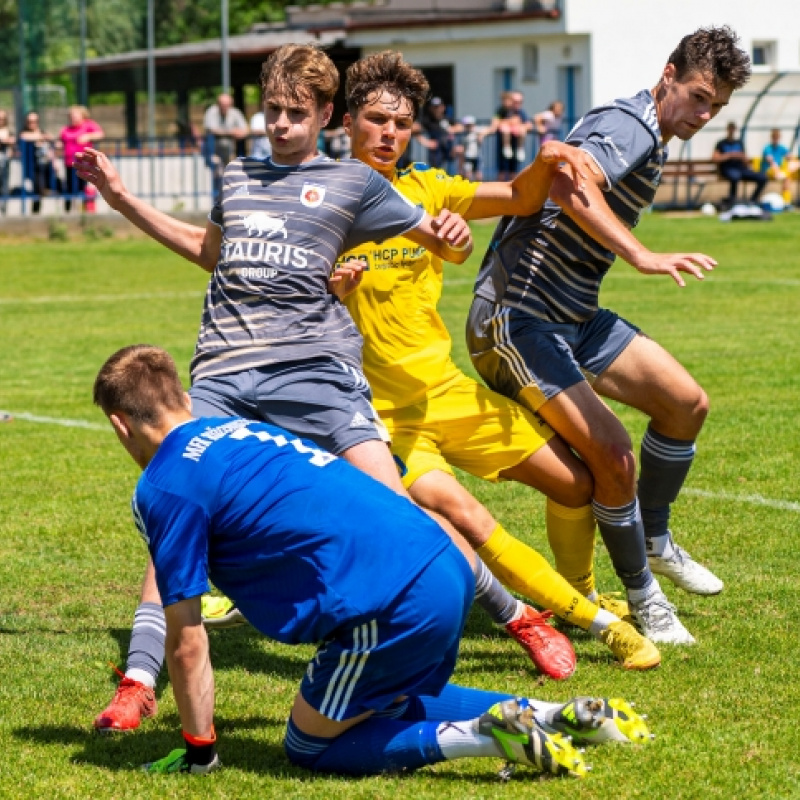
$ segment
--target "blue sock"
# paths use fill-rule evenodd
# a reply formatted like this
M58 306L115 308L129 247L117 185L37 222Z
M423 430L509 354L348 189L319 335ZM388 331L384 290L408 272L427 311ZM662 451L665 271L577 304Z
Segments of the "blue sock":
M300 731L290 718L283 746L291 763L316 771L360 776L414 769L445 760L437 743L436 734L438 723L412 722L381 718L368 718L334 739L311 736Z
M407 721L429 720L434 721L459 721L470 720L483 714L494 704L515 697L509 693L492 692L464 687L448 683L438 697L428 696L412 697L408 698L408 708L401 718Z

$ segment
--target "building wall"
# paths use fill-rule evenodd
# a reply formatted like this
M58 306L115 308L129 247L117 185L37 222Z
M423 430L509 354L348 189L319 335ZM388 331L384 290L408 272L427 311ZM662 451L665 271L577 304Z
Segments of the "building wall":
M526 98L525 107L530 114L543 110L559 95L559 67L572 64L580 67L577 91L581 113L587 108L590 86L590 52L588 36L566 36L560 30L558 22L536 20L512 25L507 23L479 26L468 25L391 31L386 33L374 32L348 37L348 42L362 47L365 55L389 48L401 51L409 62L420 67L453 65L454 69L454 114L458 117L471 114L484 121L490 119L498 104L499 95L498 70L509 69L514 71L513 87L523 92ZM538 80L525 80L524 46L533 44L538 46Z
M482 24L397 28L352 32L347 41L367 53L391 47L402 51L411 62L419 66L452 65L454 73L454 115L474 114L480 119L489 119L497 104L496 69L513 68L516 72L515 87L524 92L529 114L544 109L554 98L565 100L558 70L567 65L579 66L576 110L579 115L593 106L655 85L670 53L683 36L702 26L729 24L741 37L741 46L751 54L755 42L770 42L771 58L769 65L754 68L754 74L781 71L800 71L800 28L795 24L798 0L674 0L664 5L653 0L563 0L560 20L523 20ZM742 123L761 83L754 81L707 129L696 137L686 155L697 158L708 158L728 119ZM787 143L792 137L788 120L800 118L800 95L787 97L780 121L763 103L751 123L747 146L759 153L771 124L785 126ZM523 81L523 47L527 44L539 45L539 80L533 83ZM681 150L680 142L672 150Z

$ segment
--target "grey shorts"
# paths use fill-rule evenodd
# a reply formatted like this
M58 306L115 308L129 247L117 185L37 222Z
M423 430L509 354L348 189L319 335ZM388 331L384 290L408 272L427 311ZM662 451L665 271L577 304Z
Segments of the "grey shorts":
M471 358L477 371L492 389L521 402L533 411L564 390L584 380L592 382L618 357L639 332L638 328L607 309L600 309L591 320L581 323L550 323L539 319L528 313L505 307L475 296L467 322L467 342Z
M235 373L203 378L197 381L189 391L194 416L235 416L274 424L297 436L309 439L335 455L340 455L355 445L368 441L388 441L386 430L372 406L369 386L363 374L353 366L331 359L314 359L303 361L270 365Z

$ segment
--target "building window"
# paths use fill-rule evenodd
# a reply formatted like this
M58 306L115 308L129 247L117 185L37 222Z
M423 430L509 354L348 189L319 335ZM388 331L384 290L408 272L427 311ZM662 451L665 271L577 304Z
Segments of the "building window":
M752 46L752 63L753 67L769 69L774 69L776 64L776 57L777 49L775 41L755 41Z
M537 44L525 44L523 47L523 80L526 82L538 82L539 78L539 49Z

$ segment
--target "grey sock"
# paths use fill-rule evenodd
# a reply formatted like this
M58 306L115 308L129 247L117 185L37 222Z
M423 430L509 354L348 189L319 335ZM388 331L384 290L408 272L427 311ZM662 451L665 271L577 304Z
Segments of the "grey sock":
M475 600L489 615L494 623L504 626L515 618L520 602L508 592L486 566L482 560L476 556L475 580L476 584Z
M638 505L638 501L635 499L628 504L618 507L607 507L593 500L592 506L600 532L616 572L626 589L643 589L653 580L647 561L642 520Z
M640 474L638 484L638 495L646 538L659 540L663 544L668 533L671 505L676 499L682 487L693 461L695 453L695 443L691 441L679 440L664 436L648 427L641 444L640 461ZM659 546L658 542L648 543L648 553L658 555Z
M139 605L135 613L126 666L127 670L140 670L152 676L154 685L164 662L165 652L166 622L163 608L160 604L147 602Z

